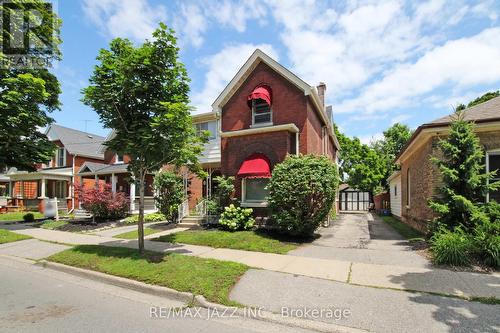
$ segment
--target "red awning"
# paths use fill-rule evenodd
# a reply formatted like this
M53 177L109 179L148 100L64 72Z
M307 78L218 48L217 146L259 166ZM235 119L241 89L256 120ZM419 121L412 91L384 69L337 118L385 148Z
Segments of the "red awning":
M248 103L251 103L251 100L257 99L261 99L265 101L268 105L271 105L271 93L270 89L264 86L260 86L256 88L255 88L252 92L248 97Z
M248 178L271 178L270 164L266 156L257 153L248 157L242 164L238 172L238 176Z

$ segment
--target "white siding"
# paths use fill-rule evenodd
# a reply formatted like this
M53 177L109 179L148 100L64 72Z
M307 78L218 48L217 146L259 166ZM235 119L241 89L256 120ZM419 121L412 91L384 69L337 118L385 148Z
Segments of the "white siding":
M398 217L401 217L401 203L402 199L401 190L401 177L400 175L395 177L390 181L390 198L391 210L392 214Z

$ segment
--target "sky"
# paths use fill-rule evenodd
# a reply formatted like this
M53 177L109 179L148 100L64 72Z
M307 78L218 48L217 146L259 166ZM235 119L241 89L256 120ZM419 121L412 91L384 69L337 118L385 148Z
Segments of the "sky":
M202 0L58 0L57 11L62 20L63 60L55 64L54 71L62 85L62 110L51 115L59 124L105 136L110 131L101 126L97 114L81 102L81 89L87 86L99 49L106 48L114 37L128 38L139 46L162 21L174 29L178 38L181 60L186 66L191 82L190 100L197 113L211 112L211 104L256 48L261 49L312 86L326 82L326 103L333 106L334 121L345 134L358 137L367 143L382 136L382 132L397 121L413 128L452 112L455 105L467 102L488 91L500 89L500 0L470 1L453 0L407 1L374 1L254 0L224 1Z

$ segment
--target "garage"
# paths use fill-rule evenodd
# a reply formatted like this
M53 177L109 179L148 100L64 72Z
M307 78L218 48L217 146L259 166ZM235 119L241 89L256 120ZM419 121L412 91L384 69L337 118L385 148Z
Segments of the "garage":
M367 211L371 208L372 198L370 192L362 191L352 188L346 184L342 184L339 190L339 211Z

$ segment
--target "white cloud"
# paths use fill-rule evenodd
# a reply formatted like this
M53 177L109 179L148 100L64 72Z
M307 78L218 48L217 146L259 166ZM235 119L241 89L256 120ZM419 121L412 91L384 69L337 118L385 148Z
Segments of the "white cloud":
M365 144L370 144L384 138L383 133L374 133L376 134L368 135L357 136L362 143Z
M397 123L403 123L407 120L411 118L412 116L408 114L401 114L397 116L396 116L391 119L391 125L393 125Z
M159 21L165 21L166 17L166 9L163 5L151 6L147 0L84 0L82 6L85 14L90 21L98 26L102 33L113 38L116 37L126 37L138 41L142 41L147 38L151 37L151 34L158 25Z
M202 90L193 94L192 98L193 104L196 108L196 112L198 113L211 111L211 105L220 93L254 51L257 47L276 60L278 60L278 54L272 46L268 44L262 44L258 45L252 44L239 44L237 45L230 45L225 47L218 53L208 57L202 61L207 68L205 76L204 86Z
M267 13L267 8L261 1L255 0L241 0L236 2L227 0L223 1L211 1L207 3L207 14L214 18L220 24L234 28L237 32L244 32L246 29L246 25L249 20L261 19L265 17Z
M191 3L187 4L183 3L182 2L180 10L180 16L177 16L174 22L175 30L179 32L181 42L186 43L190 43L196 47L200 47L204 41L203 34L208 27L207 19L204 15L202 11L198 6Z
M407 106L415 102L415 99L445 85L451 85L458 89L465 89L478 84L487 84L497 82L500 77L500 67L498 62L500 58L500 28L487 29L475 36L450 41L441 46L435 48L425 54L414 63L407 63L397 66L381 79L366 87L360 96L343 102L336 108L337 112L350 112L364 110L369 113Z

